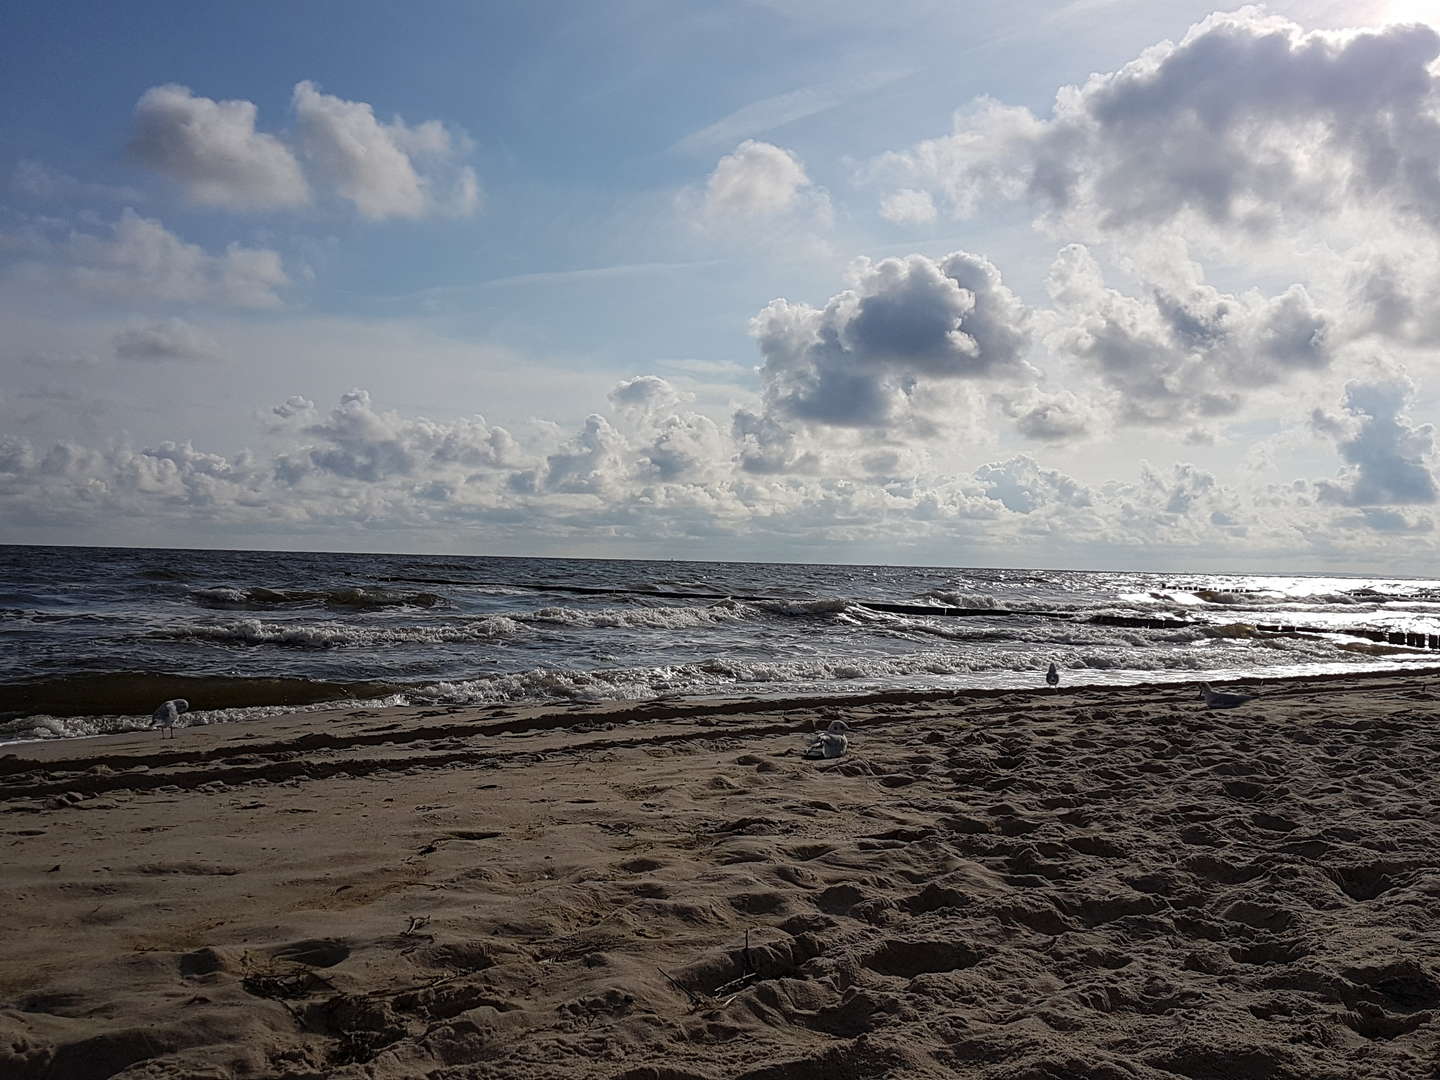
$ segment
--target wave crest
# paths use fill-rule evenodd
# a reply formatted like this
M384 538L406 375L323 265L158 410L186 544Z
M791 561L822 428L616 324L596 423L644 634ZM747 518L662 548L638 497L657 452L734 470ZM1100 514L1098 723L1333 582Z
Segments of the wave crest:
M196 606L224 609L246 608L305 607L319 606L345 610L372 610L391 607L409 607L430 608L449 604L444 596L432 592L391 590L358 586L316 590L280 590L259 586L244 588L228 586L192 590L189 595Z
M257 619L245 619L213 624L197 624L151 631L149 636L155 638L223 644L268 645L310 648L374 647L403 644L442 644L489 640L518 636L523 630L513 618L493 616L459 623L448 622L429 625L397 627L356 625L332 621L311 623L268 622Z

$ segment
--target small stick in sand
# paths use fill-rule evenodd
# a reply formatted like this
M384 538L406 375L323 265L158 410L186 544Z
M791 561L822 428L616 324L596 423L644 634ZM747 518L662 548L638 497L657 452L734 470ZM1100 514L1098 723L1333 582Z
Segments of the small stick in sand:
M697 1008L702 1004L694 993L679 983L665 971L657 966L656 970L670 982L675 988L683 993L690 1001L692 1005Z

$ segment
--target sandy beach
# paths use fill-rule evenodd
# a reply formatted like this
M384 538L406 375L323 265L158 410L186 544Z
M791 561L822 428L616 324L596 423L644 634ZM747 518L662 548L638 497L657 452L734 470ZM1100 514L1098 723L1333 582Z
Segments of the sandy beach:
M181 730L174 742L146 733L0 747L4 858L0 900L0 1075L17 1080L390 1077L681 1080L969 1077L1014 1080L1407 1080L1440 1074L1435 1018L1440 1008L1440 699L1420 675L1388 675L1252 684L1264 697L1237 710L1204 710L1193 686L600 706L364 709ZM853 727L849 752L836 761L803 760L804 733L838 718Z

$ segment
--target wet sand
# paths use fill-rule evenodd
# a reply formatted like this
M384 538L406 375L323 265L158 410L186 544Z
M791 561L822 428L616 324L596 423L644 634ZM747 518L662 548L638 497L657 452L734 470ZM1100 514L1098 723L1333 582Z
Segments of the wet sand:
M1407 1080L1440 1074L1440 697L1416 674L1261 683L1265 697L1238 710L1206 711L1191 687L546 708L362 709L180 731L0 747L0 1076L21 1080L416 1077L635 1080L816 1080L965 1077L1017 1080ZM852 725L851 752L837 761L803 761L804 733L836 718Z

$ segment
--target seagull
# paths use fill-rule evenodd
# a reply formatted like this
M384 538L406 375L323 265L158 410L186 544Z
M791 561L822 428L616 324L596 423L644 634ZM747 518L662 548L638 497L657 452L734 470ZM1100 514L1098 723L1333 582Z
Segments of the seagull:
M189 707L188 701L184 699L173 699L165 702L157 708L153 714L152 719L161 732L163 739L167 730L173 739L174 728L180 714L188 711Z
M1209 709L1235 708L1255 700L1257 695L1224 693L1213 690L1208 683L1200 683L1201 697Z
M848 738L846 734L851 728L843 721L834 719L825 731L814 734L812 743L807 749L804 755L807 759L830 759L842 757L848 749Z
M1046 683L1053 689L1057 688L1060 681L1060 676L1056 664L1051 662L1045 677Z

